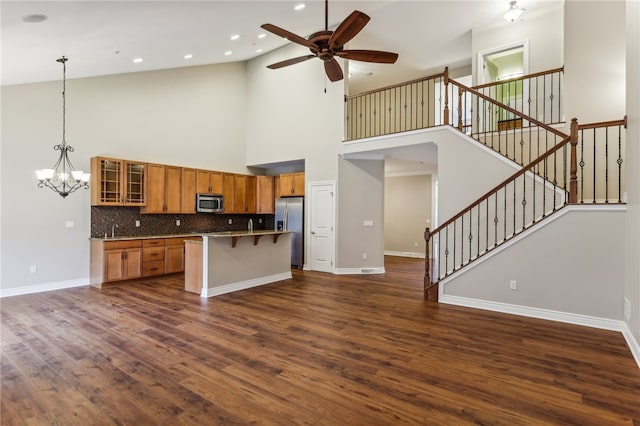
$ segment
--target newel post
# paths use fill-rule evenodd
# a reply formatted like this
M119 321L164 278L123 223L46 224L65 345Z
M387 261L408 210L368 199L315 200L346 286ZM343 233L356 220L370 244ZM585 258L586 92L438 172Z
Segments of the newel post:
M444 94L444 115L443 124L445 125L449 125L449 115L448 96L448 92L449 76L448 67L445 67L443 80L445 93Z
M424 238L426 243L425 256L425 265L424 288L424 295L425 299L428 299L427 292L428 288L431 286L430 265L430 229L425 227Z
M576 204L578 197L577 170L577 155L578 133L578 123L576 118L571 119L570 136L570 171L569 194L569 204Z

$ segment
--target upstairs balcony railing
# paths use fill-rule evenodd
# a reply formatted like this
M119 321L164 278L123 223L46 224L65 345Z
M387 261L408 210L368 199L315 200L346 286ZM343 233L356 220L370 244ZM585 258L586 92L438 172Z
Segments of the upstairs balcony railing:
M450 124L468 134L477 134L499 132L515 128L526 128L534 125L527 117L546 125L562 123L564 119L562 99L563 81L563 67L508 80L485 84L471 88L478 93L474 101L468 90L461 90L462 85L449 78L449 72L446 67L442 73L345 97L345 118L346 140L354 140L415 130ZM489 136L495 146L509 145L507 140L497 141L498 135Z

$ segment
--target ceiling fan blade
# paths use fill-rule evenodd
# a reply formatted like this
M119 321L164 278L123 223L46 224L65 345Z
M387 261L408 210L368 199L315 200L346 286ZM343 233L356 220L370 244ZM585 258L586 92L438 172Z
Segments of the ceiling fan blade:
M284 67L302 62L312 58L316 58L316 55L310 54L311 55L307 55L286 60L272 64L267 66L267 68L272 69L276 69Z
M388 52L371 50L343 50L335 53L335 55L345 59L352 60L368 62L381 63L395 63L398 57L397 53Z
M330 60L324 62L325 72L330 81L334 82L343 79L343 74L340 66L334 57Z
M337 28L330 37L329 42L329 47L331 50L343 46L360 32L371 18L368 15L356 10L349 15Z
M302 37L274 25L266 23L260 26L264 29L274 34L287 39L288 40L312 49L318 50L318 46L314 43L313 43Z

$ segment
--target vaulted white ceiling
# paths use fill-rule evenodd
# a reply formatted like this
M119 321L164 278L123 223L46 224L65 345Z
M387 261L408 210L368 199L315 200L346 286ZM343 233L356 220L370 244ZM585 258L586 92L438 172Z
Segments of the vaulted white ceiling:
M316 0L252 1L4 1L0 2L2 47L2 85L9 85L61 79L61 66L54 61L63 55L69 57L68 78L74 78L247 60L284 45L287 41L260 29L262 23L271 23L305 37L324 28L324 2ZM398 74L412 78L440 71L446 65L451 67L470 63L471 45L471 28L486 25L509 25L502 17L509 3L505 0L445 1L399 1L331 0L329 4L329 26L334 28L355 9L369 14L372 20L350 43L349 48L386 50L400 53L395 65L382 65L351 61L352 81L354 85L376 87L398 81ZM23 17L34 14L46 15L48 19L39 23L24 23ZM548 3L523 0L519 3L529 9ZM306 2L305 9L295 11L294 5ZM308 54L308 50L300 45L300 55ZM229 40L234 33L240 36L236 41ZM141 63L133 63L134 58L143 58ZM262 33L268 34L263 39L257 37ZM194 55L191 59L183 59L188 54Z

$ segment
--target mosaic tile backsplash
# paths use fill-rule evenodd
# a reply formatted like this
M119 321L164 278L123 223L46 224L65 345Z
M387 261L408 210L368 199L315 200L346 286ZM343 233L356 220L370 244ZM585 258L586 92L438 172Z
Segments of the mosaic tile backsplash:
M213 214L207 213L185 214L140 214L138 207L101 207L93 206L91 210L91 238L102 238L106 235L110 236L113 224L119 225L115 230L115 237L135 236L164 235L221 231L247 230L249 218L253 220L255 230L274 229L274 215L264 214L249 215L243 214ZM140 227L135 227L136 220L140 220ZM179 226L175 225L177 220L181 221ZM231 218L232 224L228 224Z

